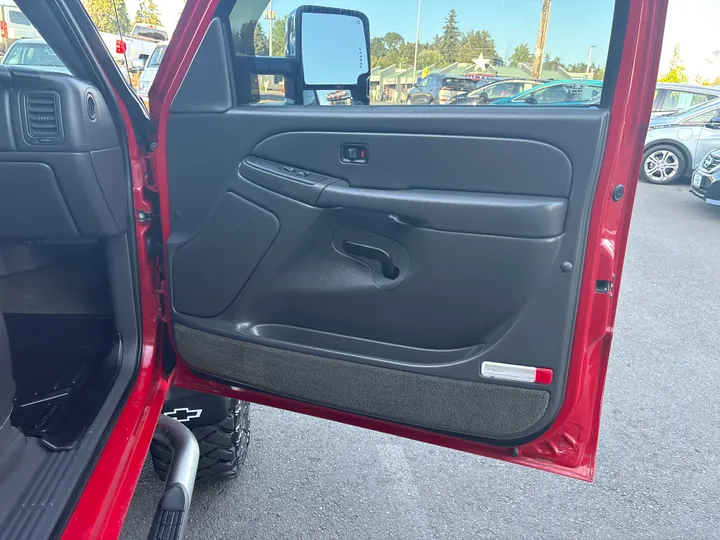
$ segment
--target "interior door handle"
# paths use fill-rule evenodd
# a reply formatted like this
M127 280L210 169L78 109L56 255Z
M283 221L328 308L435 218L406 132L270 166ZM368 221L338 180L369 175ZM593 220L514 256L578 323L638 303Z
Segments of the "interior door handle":
M400 272L398 267L394 263L391 255L383 249L372 246L345 240L342 245L344 250L347 254L378 261L381 265L383 275L388 279L393 280L397 278Z

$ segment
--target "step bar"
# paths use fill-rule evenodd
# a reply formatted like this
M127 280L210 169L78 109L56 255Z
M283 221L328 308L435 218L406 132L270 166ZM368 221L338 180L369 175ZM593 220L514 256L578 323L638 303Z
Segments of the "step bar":
M199 460L199 448L196 438L188 428L176 420L161 413L159 418L153 440L168 446L172 450L173 456L166 480L165 490L156 510L148 540L180 540L184 537Z

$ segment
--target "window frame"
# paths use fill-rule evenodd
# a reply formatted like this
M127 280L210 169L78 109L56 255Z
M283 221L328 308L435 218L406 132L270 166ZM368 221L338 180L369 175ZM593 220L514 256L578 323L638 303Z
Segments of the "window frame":
M661 106L665 98L666 93L667 93L666 89L662 88L656 88L655 95L653 99L653 103L652 112L661 112Z
M8 19L7 23L9 24L21 26L28 26L32 28L32 25L29 20L21 10L17 8L13 8L12 6L7 6L11 9L8 9ZM18 13L23 20L22 22L12 21L13 15L17 15Z
M708 98L705 103L709 102L718 97L701 91L689 90L683 90L663 89L665 92L665 97L663 100L662 104L657 110L653 109L654 112L681 112L700 105L703 105L704 103L698 103L694 105L690 104L689 106L682 108L679 106L680 100L683 95L698 96L703 96ZM679 94L677 101L678 106L672 107L666 109L665 106L666 101L675 93ZM692 102L692 97L690 101Z
M710 112L714 112L715 113L711 118L716 116L720 116L720 103L713 108L703 112L695 115L680 122L680 125L691 126L703 126L708 122L701 122L695 121L695 119L706 114Z

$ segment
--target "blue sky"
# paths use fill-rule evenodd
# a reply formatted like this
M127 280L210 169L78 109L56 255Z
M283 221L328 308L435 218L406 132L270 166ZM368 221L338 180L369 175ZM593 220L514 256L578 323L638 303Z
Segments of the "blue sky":
M445 18L450 9L456 9L460 30L488 30L494 38L499 53L504 57L509 56L516 45L526 42L534 52L541 9L542 0L421 0L421 18L420 41L431 41L436 34L441 33ZM586 62L590 45L598 46L593 50L593 61L603 65L607 55L614 4L613 0L553 0L546 46L546 52L553 57L558 56L565 62ZM280 17L303 3L359 10L368 15L372 37L392 31L398 32L408 41L414 41L418 1L413 0L273 0L273 8Z
M493 33L499 52L506 57L518 43L526 42L534 50L542 0L422 0L421 25L421 40L427 41L440 32L447 11L453 6L458 12L461 29L486 29ZM613 7L613 0L552 0L547 50L553 56L559 56L566 62L586 62L589 45L598 45L593 51L593 59L602 65L606 58ZM682 57L692 80L696 74L712 79L720 74L720 62L708 63L708 53L720 49L720 37L717 32L708 31L698 21L720 21L720 0L670 0L660 67L660 72L667 71L673 47L678 42L681 46ZM417 0L273 0L274 8L281 16L302 3L336 6L364 11L370 18L372 35L382 35L389 31L397 31L410 41L414 41ZM162 20L171 30L174 26L184 3L180 0L156 0L162 14ZM132 18L137 8L138 0L125 0Z

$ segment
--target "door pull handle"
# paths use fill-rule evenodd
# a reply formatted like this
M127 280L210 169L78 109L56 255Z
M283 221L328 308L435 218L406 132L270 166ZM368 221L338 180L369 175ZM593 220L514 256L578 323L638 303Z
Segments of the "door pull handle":
M387 279L394 280L399 276L400 272L399 268L395 266L391 255L383 249L372 246L345 240L342 245L344 250L347 254L368 259L374 260L380 263L381 267L382 273Z

